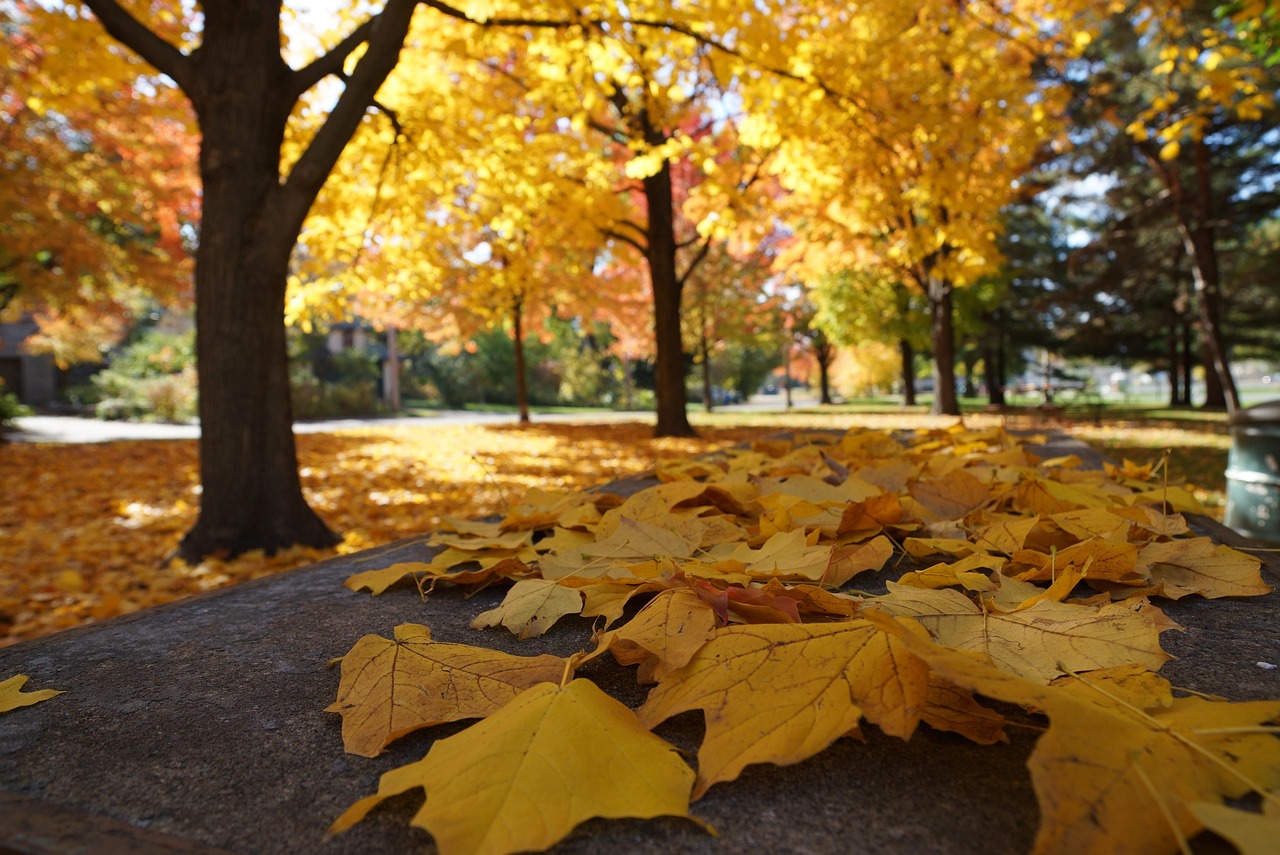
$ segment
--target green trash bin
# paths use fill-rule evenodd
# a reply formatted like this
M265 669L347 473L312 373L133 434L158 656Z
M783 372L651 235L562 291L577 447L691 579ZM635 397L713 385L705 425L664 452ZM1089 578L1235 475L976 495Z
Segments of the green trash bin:
M1267 541L1280 542L1280 400L1268 402L1238 411L1230 420L1230 429L1233 440L1229 455L1227 472L1227 499L1224 521L1227 526L1246 536Z

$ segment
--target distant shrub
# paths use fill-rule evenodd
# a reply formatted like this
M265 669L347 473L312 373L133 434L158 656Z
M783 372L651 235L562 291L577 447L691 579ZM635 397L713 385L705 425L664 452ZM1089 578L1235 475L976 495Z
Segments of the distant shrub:
M167 422L186 422L197 416L197 376L195 368L194 333L164 333L151 330L112 354L110 366L91 378L91 389L77 394L86 403L93 402L95 414L100 418L114 420L141 420L150 419Z
M13 419L31 414L31 410L20 402L15 395L6 391L2 381L0 381L0 435L12 428Z
M306 370L294 370L291 377L291 402L294 419L308 420L376 415L386 412L385 403L378 398L376 383L371 381L357 381L338 384L321 382Z

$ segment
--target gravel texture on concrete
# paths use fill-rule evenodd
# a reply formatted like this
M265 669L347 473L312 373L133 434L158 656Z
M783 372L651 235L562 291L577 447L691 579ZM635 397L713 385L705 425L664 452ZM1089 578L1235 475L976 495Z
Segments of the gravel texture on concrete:
M428 547L411 544L339 558L192 599L0 650L0 676L31 674L29 689L63 688L65 695L0 717L0 852L89 852L385 853L434 851L429 835L406 824L421 798L411 794L389 801L344 835L325 840L325 828L352 803L375 790L381 773L424 756L434 739L457 732L463 724L438 727L402 738L375 760L343 754L339 716L323 710L335 697L340 672L328 664L368 633L388 635L398 623L426 623L436 638L530 655L546 651L563 656L590 647L588 621L564 619L544 637L519 642L505 630L472 631L471 618L501 601L502 590L440 590L424 601L414 589L396 588L377 598L345 589L341 582L354 572L429 557ZM907 743L866 727L865 743L846 738L810 760L785 768L750 766L739 780L713 787L692 812L719 832L716 838L686 819L589 821L553 850L565 853L1022 853L1030 850L1039 816L1026 764L1036 733L1014 728L1009 746L984 747L924 727ZM1261 598L1209 601L1193 597L1161 605L1185 630L1164 634L1164 646L1177 657L1162 671L1178 686L1241 700L1280 697L1280 670L1266 670L1257 663L1280 664L1280 593ZM644 699L633 671L605 657L588 664L581 673L633 708ZM682 714L655 731L692 755L703 730L700 714ZM1268 557L1267 580L1280 582L1276 560ZM1210 524L1216 538L1231 541L1231 532Z

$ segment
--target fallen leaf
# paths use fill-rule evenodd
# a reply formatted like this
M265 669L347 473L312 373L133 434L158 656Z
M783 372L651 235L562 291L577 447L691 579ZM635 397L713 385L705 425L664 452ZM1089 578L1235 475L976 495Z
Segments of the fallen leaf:
M1178 697L1166 708L1144 710L1103 678L1092 674L1068 685L1044 686L997 668L979 658L933 644L887 617L868 615L868 620L899 638L908 649L928 663L931 670L950 681L991 698L1036 708L1049 715L1050 728L1039 740L1028 764L1042 812L1034 849L1038 853L1109 852L1124 855L1174 851L1203 827L1190 808L1200 802L1220 803L1223 798L1239 798L1260 787L1264 793L1280 787L1280 742L1263 725L1280 719L1280 700L1232 703Z
M331 835L347 830L383 800L422 787L427 799L410 823L430 832L441 855L494 855L547 849L565 837L577 825L590 818L688 816L689 792L695 776L672 747L640 726L634 713L586 680L577 679L562 688L549 682L533 687L489 717L458 734L436 742L423 760L389 771L381 777L377 793L355 803L331 825Z
M1209 598L1229 596L1260 596L1271 592L1273 588L1264 582L1260 573L1261 560L1224 545L1215 545L1207 536L1147 544L1137 556L1138 565L1147 572L1153 582L1163 586L1163 595L1175 600L1194 593Z
M1280 809L1262 813L1244 810L1210 802L1197 802L1187 805L1195 818L1208 829L1227 840L1236 847L1240 855L1274 855L1280 838Z
M1140 663L1155 671L1169 656L1159 646L1160 630L1152 616L1120 604L1092 607L1045 601L1025 610L1008 613L988 613L959 591L911 588L888 583L890 593L873 601L873 605L897 616L913 617L926 627L938 643L952 649L978 652L989 656L1000 668L1043 684L1068 671L1087 671L1126 663Z
M23 693L22 688L29 679L29 675L17 675L0 682L0 713L8 712L18 708L35 704L63 693L62 691L49 689Z
M693 590L685 588L662 591L646 604L631 620L618 629L600 635L599 644L606 646L621 665L641 665L639 682L650 683L663 674L686 665L701 646L714 635L716 627L720 622L713 608Z
M698 753L697 798L716 782L734 780L747 765L755 763L793 764L812 756L857 727L863 715L891 735L907 738L914 731L928 696L928 670L893 639L866 622L857 620L828 624L764 624L727 627L701 647L686 666L662 676L637 715L649 727L683 711L703 709L707 732Z
M955 470L941 478L929 481L918 481L909 485L908 489L911 495L930 513L941 520L958 520L987 503L990 498L989 486L964 470Z
M349 753L367 757L377 756L390 742L414 730L450 721L489 716L524 690L541 682L558 681L566 671L566 660L550 655L523 657L471 646L433 641L428 627L408 623L394 628L394 640L367 634L343 658L337 698L325 711L341 713L344 748Z
M500 605L477 616L470 625L476 629L484 629L502 625L522 639L530 638L544 633L560 618L566 615L580 613L583 607L583 596L576 590L542 579L530 579L517 582L509 590Z

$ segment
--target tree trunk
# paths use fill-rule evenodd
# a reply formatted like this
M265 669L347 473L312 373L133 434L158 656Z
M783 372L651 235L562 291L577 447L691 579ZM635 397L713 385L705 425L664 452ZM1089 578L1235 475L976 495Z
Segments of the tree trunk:
M1186 406L1193 406L1193 375L1195 360L1193 346L1193 328L1189 320L1183 318L1181 322L1182 339L1181 370L1183 389L1181 403Z
M714 404L712 390L710 356L709 351L709 341L704 327L700 333L699 346L701 356L702 368L701 372L702 378L702 394L704 411L708 413L713 412Z
M1170 390L1169 407L1176 407L1181 404L1180 347L1179 321L1175 314L1171 323L1167 339L1167 353L1169 364L1169 374Z
M899 348L901 359L901 371L903 387L903 406L916 406L916 393L914 383L914 369L915 355L913 347L907 339L899 339Z
M814 338L814 353L819 371L820 395L820 405L832 405L830 374L831 365L834 357L834 348L824 335L820 334Z
M955 358L952 309L952 285L948 280L929 274L926 279L930 306L934 372L934 400L931 413L945 415L960 415L955 386L954 362Z
M1220 375L1214 369L1214 356L1208 343L1207 337L1202 334L1201 353L1204 367L1206 398L1202 405L1203 409L1218 410L1230 410L1229 400Z
M398 412L401 407L400 362L398 343L398 330L395 325L389 324L385 328L386 349L387 353L384 389L386 402L392 410Z
M999 325L1000 319L998 311L990 317L990 327L983 343L983 359L985 380L987 385L989 405L1001 407L1006 405L1004 372L1003 335Z
M513 303L512 310L516 392L517 406L519 415L518 420L520 424L527 424L531 422L529 409L527 375L524 344L522 300L518 298Z
M1174 208L1185 249L1192 263L1192 273L1206 369L1206 385L1211 394L1205 404L1205 408L1225 408L1231 414L1240 407L1238 391L1231 373L1220 323L1221 288L1214 230L1214 202L1212 194L1208 146L1202 139L1193 143L1196 183L1195 199L1191 203L1194 209L1194 224L1187 212L1188 203L1185 198L1179 174L1175 167L1163 167L1158 160L1152 159L1173 196Z
M294 72L281 57L281 0L252 3L204 0L201 48L187 55L156 35L113 0L85 0L107 31L177 83L192 101L201 129L202 224L196 263L197 358L199 373L201 508L197 522L180 543L179 555L192 563L211 553L229 557L255 548L271 552L288 545L329 546L339 540L306 504L301 491L292 427L283 314L289 257L309 208L379 88L396 63L417 2L388 0L383 10L310 65ZM286 178L280 175L280 154L286 123L299 97L323 78L339 72L360 45L366 48L344 78L346 86Z
M274 205L265 203L277 188L278 148L271 143L281 135L289 104L263 104L258 92L280 84L268 75L247 79L248 60L226 57L223 61L247 75L228 82L226 90L200 113L203 136L200 159L203 188L201 235L196 258L197 362L199 373L201 508L196 524L180 543L179 555L193 563L210 554L228 557L259 548L271 553L290 545L331 546L340 540L307 505L300 488L293 431L283 315L289 258L298 231Z
M677 244L674 231L674 200L670 164L664 162L658 173L642 180L648 208L648 238L647 255L654 300L656 425L654 436L659 437L696 436L688 420L686 409L685 377L680 313L682 290L676 267Z

